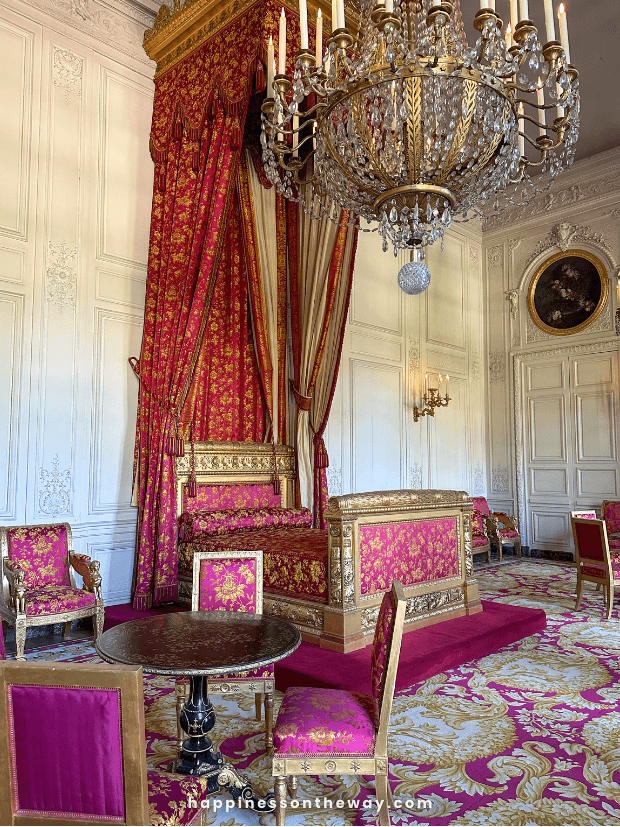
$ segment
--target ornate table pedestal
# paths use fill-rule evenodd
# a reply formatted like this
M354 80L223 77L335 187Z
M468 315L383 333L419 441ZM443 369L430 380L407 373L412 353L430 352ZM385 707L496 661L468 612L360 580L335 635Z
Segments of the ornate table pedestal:
M97 652L107 662L141 665L146 673L190 677L190 693L181 711L180 724L187 736L174 767L176 772L207 778L207 795L218 791L225 786L235 799L256 799L250 781L225 760L221 753L215 751L208 734L216 723L215 711L207 695L207 676L222 676L261 668L282 659L293 652L301 642L300 632L289 623L272 617L241 612L201 611L175 613L131 621L109 629L96 641Z

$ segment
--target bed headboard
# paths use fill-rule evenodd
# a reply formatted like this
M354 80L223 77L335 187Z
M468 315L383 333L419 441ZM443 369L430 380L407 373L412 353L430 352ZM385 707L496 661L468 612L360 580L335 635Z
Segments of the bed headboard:
M197 442L194 446L196 476L199 495L193 499L187 497L185 488L190 474L190 443L185 443L185 456L176 459L177 518L185 510L191 511L270 506L295 507L295 462L294 449L290 446L276 445L277 469L281 490L277 496L273 491L274 453L272 444L244 442Z

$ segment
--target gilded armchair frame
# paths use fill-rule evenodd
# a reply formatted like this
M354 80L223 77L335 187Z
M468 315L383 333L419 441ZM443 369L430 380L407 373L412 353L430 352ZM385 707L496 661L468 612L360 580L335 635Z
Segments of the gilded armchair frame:
M501 561L502 557L503 546L513 546L515 550L515 555L520 558L522 554L521 545L521 534L516 516L514 515L509 516L506 514L491 511L489 515L482 515L487 522L487 531L492 546L496 548L499 560ZM503 527L514 530L518 533L518 537L514 538L503 538L500 534L501 527Z
M366 757L357 753L344 754L337 753L294 754L282 753L273 755L272 774L275 778L276 820L278 827L285 824L285 806L287 790L294 799L299 776L338 775L374 775L376 786L376 799L382 803L379 813L380 824L389 825L389 806L392 800L389 782L388 733L404 625L407 599L404 589L398 581L394 581L391 590L391 598L396 613L378 725L375 740L374 755Z
M101 576L99 570L100 562L82 554L74 554L71 528L68 523L64 523L66 530L69 579L71 587L77 588L74 571L81 575L84 582L83 589L95 594L95 605L87 607L53 614L29 615L25 614L25 599L27 590L24 579L24 572L9 559L8 550L7 527L0 525L0 555L2 571L2 599L0 603L0 616L2 621L15 628L16 646L16 658L23 661L27 628L41 625L64 624L63 635L67 636L73 620L89 617L93 617L93 630L95 640L103 631L105 608L101 593Z
M273 678L248 678L241 673L230 680L223 680L219 678L207 678L207 694L228 695L253 694L255 698L255 713L256 721L261 721L261 709L264 699L265 721L265 748L268 755L273 755L273 714L275 682ZM263 552L254 550L240 551L236 550L211 552L205 551L195 553L193 559L193 581L191 610L195 612L199 611L199 581L201 561L207 559L237 559L241 557L251 557L256 559L256 614L263 614ZM188 696L189 683L176 681L177 722L178 744L180 750L185 736L180 725L180 715L182 706Z

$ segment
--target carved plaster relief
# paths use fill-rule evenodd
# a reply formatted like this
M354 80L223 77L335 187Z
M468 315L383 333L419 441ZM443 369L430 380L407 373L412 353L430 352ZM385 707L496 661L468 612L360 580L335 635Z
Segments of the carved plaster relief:
M422 488L422 467L419 463L414 463L411 467L410 472L411 488L418 490Z
M39 512L54 516L70 513L71 479L71 473L70 469L59 471L59 455L55 454L52 463L52 471L40 468L40 475L41 489L39 495Z
M75 306L77 290L77 275L76 266L77 250L67 248L64 242L58 245L53 244L50 240L49 246L47 274L46 297L49 303L57 305L61 310L65 306Z
M591 334L597 332L606 332L614 329L611 311L611 305L608 298L603 310L598 319L584 330L582 334ZM526 338L528 343L543 341L556 340L555 336L547 333L536 326L528 315L527 319Z
M490 380L491 384L500 384L505 382L505 359L503 351L489 352L489 366Z
M476 495L480 495L484 494L484 481L483 470L481 466L477 465L474 472L474 492Z
M524 265L525 270L544 250L556 248L565 253L570 246L579 243L588 243L611 254L611 249L609 244L601 233L593 232L590 227L574 225L563 222L554 227L545 238L540 241Z
M492 470L491 481L491 485L493 493L506 493L509 491L508 480L508 470L505 466L495 465Z
M503 245L493 246L487 249L487 269L493 269L503 267Z
M83 59L68 50L54 46L52 75L54 85L65 90L65 101L69 102L73 93L77 98L81 98L82 94L82 85Z
M342 472L341 468L330 463L329 467L326 470L328 489L330 496L342 495Z

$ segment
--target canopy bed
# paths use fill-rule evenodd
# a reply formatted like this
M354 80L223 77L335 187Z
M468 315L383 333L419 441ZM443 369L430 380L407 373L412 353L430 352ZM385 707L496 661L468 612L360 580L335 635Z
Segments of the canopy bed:
M470 536L472 504L468 494L461 491L407 490L377 492L331 497L325 513L328 530L313 529L310 512L294 508L295 465L293 448L278 445L275 454L272 445L253 443L201 443L194 444L196 497L189 497L187 487L192 465L188 452L176 461L177 514L179 526L178 561L180 599L190 602L193 554L198 551L258 549L264 551L264 613L288 620L299 628L304 639L336 651L349 652L371 643L382 598L394 579L402 581L407 599L406 630L481 611L477 585L473 575ZM280 479L280 493L274 493L274 475Z

